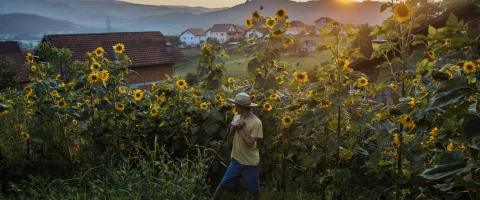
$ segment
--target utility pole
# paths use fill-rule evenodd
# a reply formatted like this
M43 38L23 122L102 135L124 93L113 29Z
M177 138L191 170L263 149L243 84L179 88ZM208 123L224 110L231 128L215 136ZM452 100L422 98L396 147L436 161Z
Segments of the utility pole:
M109 16L110 15L107 15L107 19L106 24L107 28L107 32L111 32L111 22Z

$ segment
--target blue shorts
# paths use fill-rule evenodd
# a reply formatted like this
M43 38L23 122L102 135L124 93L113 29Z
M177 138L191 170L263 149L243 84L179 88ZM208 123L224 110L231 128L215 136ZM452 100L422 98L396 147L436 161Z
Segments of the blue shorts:
M252 193L258 192L260 189L259 174L260 164L253 166L243 165L234 159L232 159L219 185L226 188L233 188L242 177L243 179L248 191Z

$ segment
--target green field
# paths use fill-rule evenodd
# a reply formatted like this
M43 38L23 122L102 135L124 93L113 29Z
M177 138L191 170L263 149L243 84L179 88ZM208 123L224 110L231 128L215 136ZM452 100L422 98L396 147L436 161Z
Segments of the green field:
M307 57L298 57L298 55L292 55L291 52L286 53L280 61L283 61L288 63L292 63L300 62L299 70L308 70L321 63L321 62L329 59L331 55L329 51L324 51L322 52L309 52ZM247 64L250 59L246 59L242 53L230 53L229 56L230 58L226 60L225 66L229 74L233 76L239 76L246 75L247 71ZM182 51L190 60L184 63L177 63L175 72L181 76L185 76L189 72L195 72L197 65L198 67L200 51L199 49L182 49ZM300 40L302 42L306 40L312 40L318 43L324 42L324 37L318 36L302 36Z

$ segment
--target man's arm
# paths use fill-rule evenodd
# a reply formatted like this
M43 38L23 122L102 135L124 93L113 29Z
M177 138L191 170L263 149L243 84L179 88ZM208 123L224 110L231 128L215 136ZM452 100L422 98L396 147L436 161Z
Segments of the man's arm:
M256 137L252 137L247 135L242 129L238 129L238 131L241 135L242 138L246 145L250 148L254 145L257 139Z

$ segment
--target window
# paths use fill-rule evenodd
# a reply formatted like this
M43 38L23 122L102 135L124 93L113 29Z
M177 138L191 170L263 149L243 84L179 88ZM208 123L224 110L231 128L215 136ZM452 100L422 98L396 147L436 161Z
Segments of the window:
M183 39L186 39L186 37L183 37Z
M193 39L193 37L190 38Z
M224 33L221 33L221 36L224 36Z

